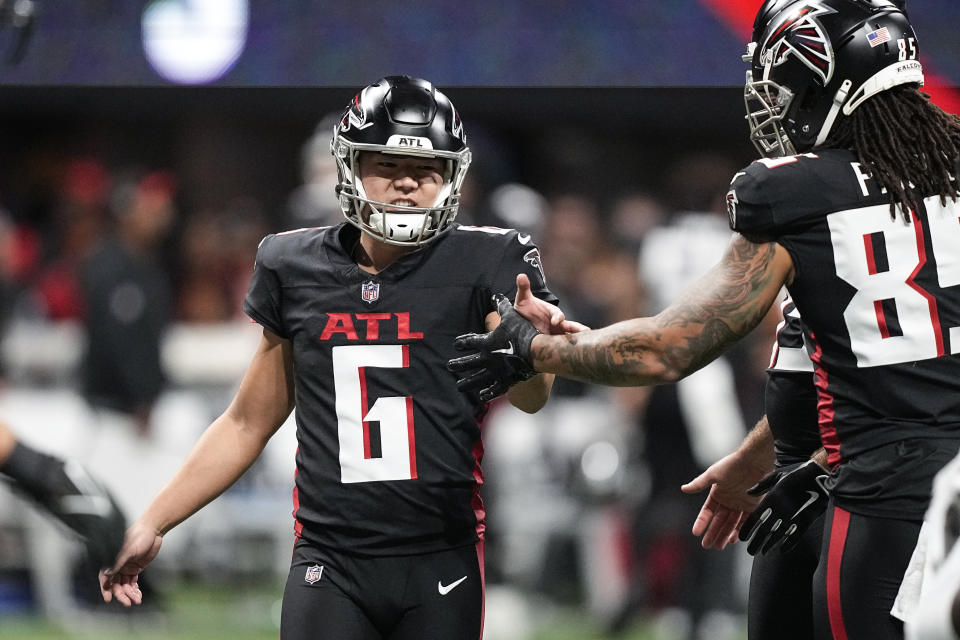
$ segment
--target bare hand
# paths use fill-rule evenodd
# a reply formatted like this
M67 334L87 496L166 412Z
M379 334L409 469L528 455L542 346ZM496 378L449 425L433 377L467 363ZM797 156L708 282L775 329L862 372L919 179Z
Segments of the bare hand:
M750 465L740 456L737 451L723 458L681 488L684 493L697 493L709 488L709 493L694 523L692 530L693 535L702 537L701 544L704 549L721 549L736 541L740 527L745 519L756 508L760 498L747 494L747 490L764 477L768 470Z
M114 598L125 607L142 604L142 593L138 585L138 576L156 556L162 544L162 537L153 529L137 522L127 530L123 545L113 565L99 574L101 594L105 602L111 602Z
M533 295L528 275L520 273L516 276L517 292L514 303L514 307L520 315L534 325L536 329L542 333L552 335L568 333L577 333L590 328L578 322L566 320L563 311L558 307L540 299Z

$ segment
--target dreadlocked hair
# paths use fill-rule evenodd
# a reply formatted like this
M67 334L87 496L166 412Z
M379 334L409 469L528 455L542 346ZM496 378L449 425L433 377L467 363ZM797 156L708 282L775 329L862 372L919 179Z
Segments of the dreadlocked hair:
M886 189L891 196L890 213L894 218L898 209L908 223L913 210L926 193L938 194L942 205L946 205L947 196L955 202L959 193L956 179L960 154L960 118L944 111L930 101L930 96L913 86L901 86L881 92L867 100L850 115L838 121L824 146L850 149L861 163Z

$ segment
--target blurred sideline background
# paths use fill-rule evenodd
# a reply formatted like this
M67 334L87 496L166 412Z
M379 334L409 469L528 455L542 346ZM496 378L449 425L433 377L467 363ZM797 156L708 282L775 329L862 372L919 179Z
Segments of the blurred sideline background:
M474 156L458 222L516 227L532 233L543 253L547 278L569 317L594 326L660 310L719 258L729 237L722 201L731 175L754 157L743 121L741 54L758 1L678 0L663 2L515 3L370 2L338 6L316 0L276 3L263 0L0 0L0 415L27 443L80 460L108 484L134 519L230 399L260 334L240 311L258 241L268 232L340 222L329 138L336 116L358 88L392 72L426 77L447 93L460 110ZM764 373L777 316L775 309L766 323L722 360L675 387L608 389L559 380L547 409L532 417L497 403L484 426L488 534L486 640L613 638L680 640L742 638L748 561L741 548L706 553L688 532L703 497L681 495L678 486L734 447L761 414ZM100 606L93 573L63 531L0 486L0 638L276 638L281 593L292 546L291 497L295 440L291 418L247 475L221 498L166 536L163 551L148 573L145 607L130 613ZM936 101L956 111L960 52L952 26L960 17L960 2L931 0L910 7Z

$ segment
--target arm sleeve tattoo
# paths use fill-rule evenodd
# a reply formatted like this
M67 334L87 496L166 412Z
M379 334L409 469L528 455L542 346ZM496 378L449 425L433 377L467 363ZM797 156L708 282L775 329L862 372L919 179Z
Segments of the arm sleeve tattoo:
M535 369L590 382L616 386L648 385L675 381L702 367L719 356L733 343L751 331L771 308L792 266L789 260L777 260L777 243L754 243L736 233L721 262L689 288L674 304L656 316L625 321L598 330L560 336L538 336L532 345Z

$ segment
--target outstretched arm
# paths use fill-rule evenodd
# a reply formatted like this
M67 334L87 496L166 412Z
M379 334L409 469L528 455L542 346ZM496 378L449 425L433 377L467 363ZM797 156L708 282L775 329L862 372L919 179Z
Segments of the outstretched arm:
M531 356L535 370L591 382L616 386L648 385L675 381L707 364L757 325L773 304L782 286L791 280L793 272L792 258L783 247L773 242L755 244L739 234L735 234L721 262L692 286L679 300L655 317L628 320L597 330L559 336L536 335L531 344Z
M108 602L115 598L125 606L141 603L141 596L137 582L139 573L149 564L159 551L163 535L218 496L236 481L258 457L269 439L284 422L294 405L292 362L289 342L264 330L264 335L234 399L225 412L211 424L198 441L174 477L156 496L139 519L128 530L124 544L111 568L100 574L102 597Z

